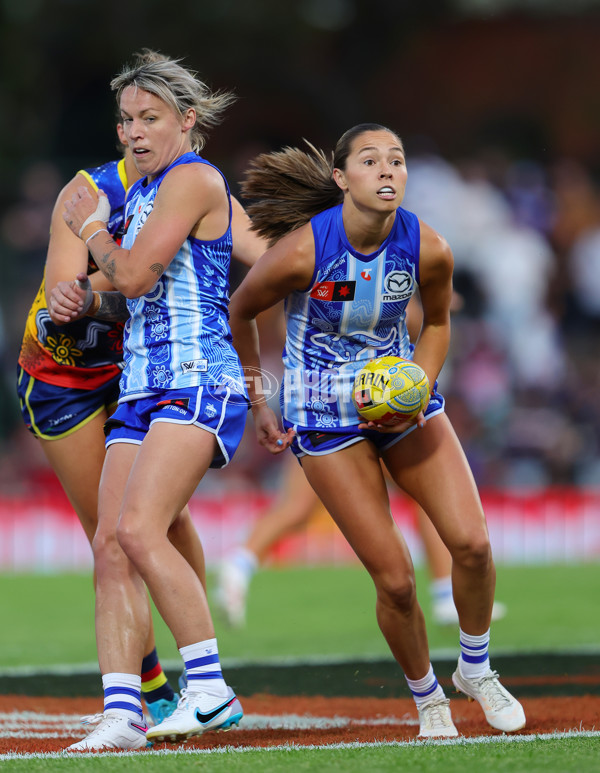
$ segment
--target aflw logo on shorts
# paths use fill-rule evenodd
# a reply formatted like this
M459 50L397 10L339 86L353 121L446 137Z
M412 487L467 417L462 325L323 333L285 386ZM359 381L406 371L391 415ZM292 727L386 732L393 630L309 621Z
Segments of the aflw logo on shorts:
M199 359L197 360L184 362L180 362L182 373L195 372L207 372L208 361L205 359Z

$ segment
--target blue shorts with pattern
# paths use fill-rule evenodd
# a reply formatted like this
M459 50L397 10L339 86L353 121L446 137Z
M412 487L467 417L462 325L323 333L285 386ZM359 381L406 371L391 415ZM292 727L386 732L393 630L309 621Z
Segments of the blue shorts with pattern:
M223 468L229 463L241 441L245 426L250 402L246 398L226 388L212 388L208 385L178 390L163 390L131 400L121 402L113 415L105 424L106 448L115 443L141 444L153 423L162 422L198 426L214 435L217 442L218 450L210 466L214 468Z
M383 433L376 430L358 429L358 426L338 427L331 429L319 429L294 425L283 419L283 427L285 431L291 428L295 430L295 435L290 447L293 453L299 458L306 455L317 456L330 454L343 449L363 440L368 439L373 443L380 453L390 448L418 427L413 425L400 434ZM445 400L441 394L434 389L424 415L427 420L444 411Z

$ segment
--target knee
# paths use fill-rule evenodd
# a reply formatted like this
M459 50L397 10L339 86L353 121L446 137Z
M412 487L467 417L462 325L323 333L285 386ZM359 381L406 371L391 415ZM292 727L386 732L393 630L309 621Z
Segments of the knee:
M107 574L114 575L118 573L120 565L125 564L125 557L119 543L115 532L106 530L99 527L94 536L92 543L92 548L94 560L94 566L99 577Z
M473 570L486 571L492 563L492 556L490 542L486 533L482 533L478 535L474 535L452 551L452 555L453 561L466 569Z
M144 552L144 529L140 529L135 520L122 514L117 527L116 534L116 539L122 551L134 565L138 564Z
M417 602L415 577L413 573L394 573L374 579L375 580L378 602L382 603L386 606L391 607L404 613L409 613Z

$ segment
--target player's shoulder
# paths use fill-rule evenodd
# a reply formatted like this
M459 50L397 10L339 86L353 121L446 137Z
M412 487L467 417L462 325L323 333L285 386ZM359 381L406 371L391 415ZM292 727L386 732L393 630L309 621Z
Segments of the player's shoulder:
M201 188L205 194L213 191L224 192L224 178L221 172L215 167L199 158L197 163L191 162L178 164L168 169L161 183L161 188L168 190L172 188L176 188L180 189L182 186L186 189L195 190Z
M423 221L419 219L420 229L421 253L421 260L423 257L442 262L452 262L453 259L451 247L445 237Z

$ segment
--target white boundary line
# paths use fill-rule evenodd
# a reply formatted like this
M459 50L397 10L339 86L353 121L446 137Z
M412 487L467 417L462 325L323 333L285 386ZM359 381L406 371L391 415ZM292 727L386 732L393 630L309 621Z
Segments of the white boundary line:
M12 753L0 755L0 761L23 759L65 759L65 757L78 756L85 758L112 757L123 758L128 757L137 758L149 756L171 756L179 754L189 755L204 755L259 752L321 750L345 750L390 747L400 748L430 746L466 746L492 744L529 743L536 741L559 740L574 738L600 738L600 731L583 731L575 729L570 731L555 732L546 734L522 735L483 736L453 739L435 739L407 741L363 742L342 743L318 745L284 744L273 746L251 746L237 747L229 746L212 749L189 749L183 748L140 751L104 752L87 755L66 754L62 752L22 754Z

